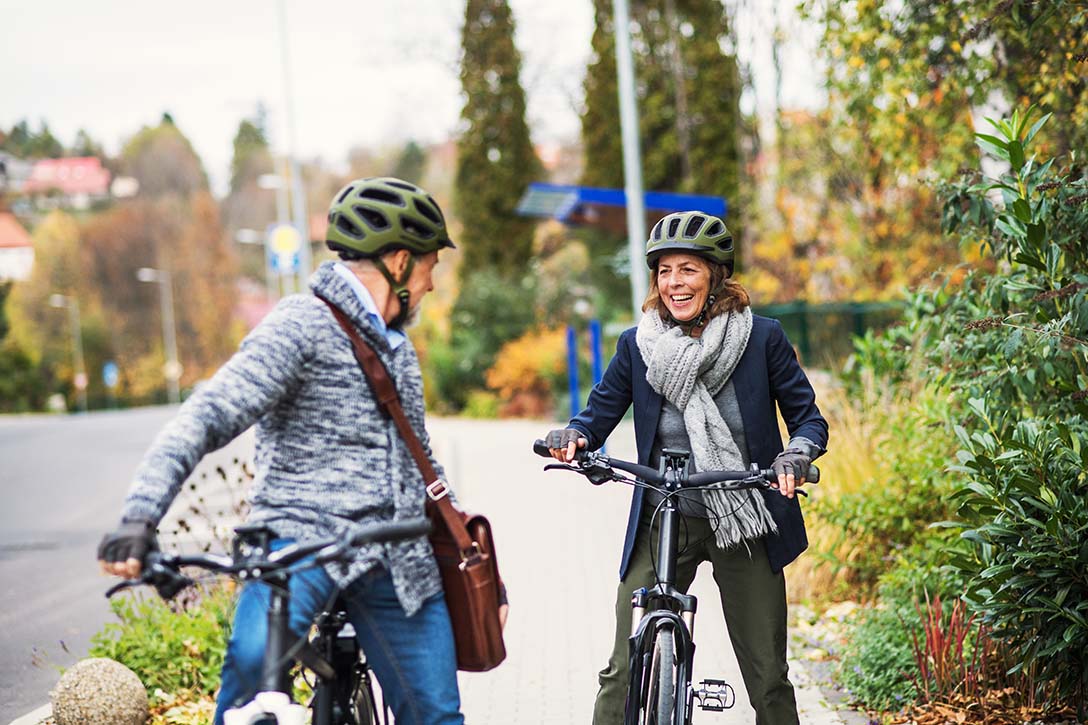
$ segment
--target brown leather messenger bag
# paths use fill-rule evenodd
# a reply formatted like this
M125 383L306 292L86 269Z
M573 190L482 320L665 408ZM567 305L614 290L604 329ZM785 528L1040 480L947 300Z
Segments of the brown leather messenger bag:
M381 408L391 417L414 459L426 484L426 508L433 525L430 540L441 575L455 640L458 669L466 671L487 671L499 665L506 655L499 615L501 581L499 576L490 523L483 515L465 513L454 507L448 497L448 484L438 477L422 444L404 413L394 384L378 356L360 335L344 312L328 299L318 296L327 304L352 343L355 356Z

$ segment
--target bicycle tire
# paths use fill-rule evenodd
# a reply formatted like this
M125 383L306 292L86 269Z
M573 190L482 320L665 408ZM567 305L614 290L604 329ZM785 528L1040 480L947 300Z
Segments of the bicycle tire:
M376 708L373 690L368 680L362 678L356 685L355 695L352 700L352 711L353 719L346 725L379 725L374 715Z
M646 722L650 725L671 725L675 708L676 684L676 656L674 632L668 628L659 629L654 638L651 660L650 686L646 703Z
M378 725L378 703L374 702L374 688L370 681L370 674L369 669L359 674L355 682L355 689L351 701L351 715L354 719L349 721L344 725Z

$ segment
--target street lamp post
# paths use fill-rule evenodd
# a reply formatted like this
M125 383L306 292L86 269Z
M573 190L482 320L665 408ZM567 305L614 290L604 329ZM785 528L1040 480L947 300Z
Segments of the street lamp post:
M72 339L74 374L73 382L77 392L77 403L80 410L85 413L88 408L87 395L86 391L88 383L84 360L79 306L77 297L59 294L52 294L49 299L50 305L56 308L68 308Z
M646 236L641 157L639 143L639 126L630 34L630 20L627 0L614 0L613 4L621 130L624 163L626 210L632 300L634 319L638 320L641 313L641 306L648 290L648 275L644 260Z
M175 404L180 402L179 380L182 372L177 353L176 334L171 278L168 271L146 267L137 270L137 277L139 281L149 283L159 283L164 345L167 360L164 370L168 388L168 399L170 403Z
M284 99L287 134L294 225L297 229L301 243L299 252L298 288L305 291L308 278L311 272L312 262L306 207L306 200L300 168L296 153L295 127L288 41L287 34L288 30L284 0L278 2L281 55L284 84Z

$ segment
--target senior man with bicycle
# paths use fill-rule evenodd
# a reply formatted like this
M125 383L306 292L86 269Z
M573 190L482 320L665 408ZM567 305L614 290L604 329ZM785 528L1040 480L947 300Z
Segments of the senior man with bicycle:
M424 514L425 489L417 466L391 419L384 416L355 358L351 342L329 308L336 305L377 354L395 384L410 423L433 461L425 425L421 372L416 354L403 329L433 286L432 275L441 249L453 247L439 206L424 190L396 178L354 180L335 195L330 208L327 244L342 260L323 264L309 280L313 294L288 295L243 341L239 351L180 408L174 420L160 433L139 468L123 506L121 526L102 540L98 555L104 571L120 576L137 577L144 556L154 545L154 529L201 458L256 425L256 477L250 495L250 523L264 523L280 541L343 535L361 524L414 519ZM333 564L301 571L291 578L290 628L297 637L305 637L314 616L340 593L364 651L399 724L462 724L453 637L439 574L428 539L419 537L406 541L362 546L347 565ZM251 698L259 685L267 631L268 584L251 582L240 595L222 677L215 722L222 723L224 711Z
M732 277L734 256L732 237L722 220L694 211L664 216L651 231L645 254L653 278L638 326L623 333L602 381L593 388L586 409L570 421L568 428L549 432L545 442L554 458L569 463L578 448L599 449L633 403L638 463L653 468L677 450L691 451L695 471L744 471L753 463L778 473L777 493L748 490L708 490L675 495L676 506L685 516L676 565L676 588L687 591L701 562L711 560L731 640L759 725L791 725L799 721L786 658L786 602L783 569L808 546L795 489L804 483L810 462L825 451L828 428L815 403L815 395L778 321L751 314L748 293ZM606 668L601 671L593 721L596 725L617 725L624 722L633 590L653 586L656 576L653 546L662 494L637 487L634 493L622 555L616 602L616 640ZM781 412L791 437L783 450L775 409Z

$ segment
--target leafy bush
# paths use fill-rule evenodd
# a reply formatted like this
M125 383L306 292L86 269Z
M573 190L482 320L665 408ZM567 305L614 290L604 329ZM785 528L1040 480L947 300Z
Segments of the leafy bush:
M968 289L974 316L943 349L950 386L967 406L956 435L962 448L955 471L961 475L958 515L967 527L962 536L975 544L970 556L957 557L955 564L972 578L968 598L990 629L1018 658L1016 669L1039 666L1040 684L1057 702L1068 701L1088 711L1088 491L1088 305L1088 177L1073 168L1058 172L1055 159L1039 162L1025 150L1050 116L1029 125L1030 111L993 123L998 135L978 134L980 146L1010 166L1002 177L959 189L946 208L946 224L974 237L983 236L1007 265L1001 274L973 279ZM1001 206L995 205L989 194L1000 194Z
M857 702L870 709L898 711L914 703L918 693L910 674L913 670L912 633L921 628L921 620L912 604L903 601L898 597L888 597L882 606L864 610L852 628L840 662L838 680Z
M891 452L900 468L933 467L930 476L948 496L949 528L962 531L962 543L947 555L947 577L967 582L966 599L1016 670L1033 674L1034 696L1054 710L1071 703L1087 715L1088 669L1088 535L1088 359L1088 181L1081 166L1059 169L1057 160L1038 161L1026 151L1048 117L1029 125L1030 111L993 123L998 135L978 134L979 145L1009 167L1000 178L973 183L965 178L948 187L943 222L947 231L990 252L994 260L969 271L959 283L915 296L905 324L881 338L863 339L848 384L857 386L868 377L877 388L901 385L912 391L912 379L922 380L946 409L928 436L941 441L934 449L921 437ZM956 465L942 466L939 453L948 441L957 444ZM939 505L922 513L940 512Z
M166 603L156 595L135 594L116 597L109 603L119 622L106 624L101 631L92 636L89 656L112 658L126 665L138 675L154 701L159 698L159 691L168 695L184 691L210 695L216 690L229 636L234 606L234 596L228 587L216 586L203 590L197 601L184 606Z
M429 351L430 363L440 398L456 411L466 406L470 392L485 389L485 373L493 364L502 345L519 337L534 324L535 308L535 282L530 276L519 282L512 282L490 271L480 271L465 281L452 312L449 344L433 344Z
M552 330L533 330L504 345L486 375L488 388L497 391L504 404L500 412L507 416L538 417L550 417L554 408L554 392L565 380L566 364L566 331L561 328Z

